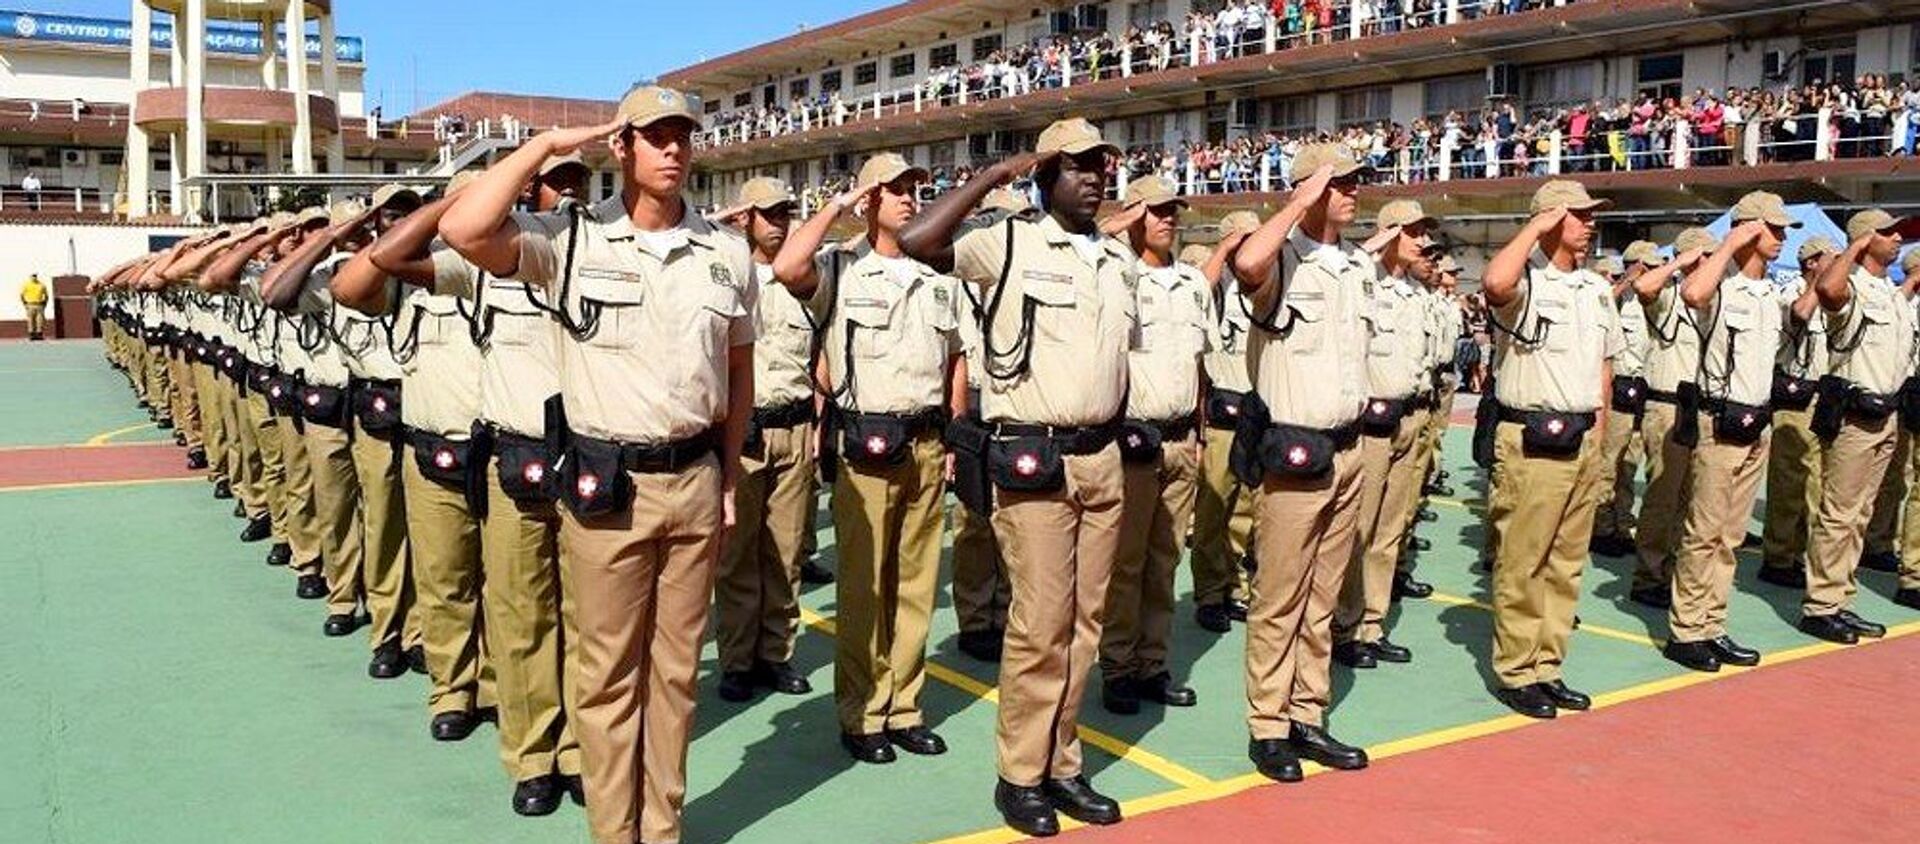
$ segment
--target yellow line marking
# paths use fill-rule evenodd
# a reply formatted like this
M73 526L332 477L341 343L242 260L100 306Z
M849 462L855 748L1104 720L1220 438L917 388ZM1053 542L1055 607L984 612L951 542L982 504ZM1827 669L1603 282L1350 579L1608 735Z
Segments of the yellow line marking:
M98 434L86 440L85 446L94 447L106 445L112 440L119 436L152 428L153 422L132 425Z
M171 445L170 441L163 442L158 440L146 442L104 442L96 444L91 442L79 443L54 443L11 445L0 446L0 454L27 451L47 451L74 448L117 448L146 447L162 445Z
M1645 635L1592 624L1583 619L1575 631L1582 632L1597 636L1649 647L1659 647L1661 643ZM1494 609L1491 605L1471 598L1436 592L1427 597L1437 602L1450 605L1470 607L1491 613Z
M1162 778L1186 788L1202 787L1212 782L1208 778L1168 759L1081 723L1076 728L1082 740L1117 758L1140 766ZM931 677L997 706L999 699L997 688L959 671L929 660L925 668ZM836 633L835 621L804 607L800 610L803 623L830 636Z
M1375 761L1548 723L1512 713L1472 723L1443 728L1367 747L1369 758ZM1123 815L1130 818L1165 809L1220 799L1273 783L1257 773L1248 773L1197 786L1166 791L1122 802ZM1727 667L1715 674L1692 672L1594 696L1594 711L1704 683L1715 682L1758 668ZM1859 645L1849 646L1820 642L1765 655L1761 668L1855 647L1869 646L1878 641L1889 641L1920 632L1920 620L1890 627L1883 640L1862 640ZM1005 844L1025 840L1025 836L1004 826L932 841L928 844ZM1325 773L1329 769L1307 762L1302 773L1310 777ZM1063 817L1062 828L1077 828L1082 825ZM1562 713L1560 717L1581 717L1583 713Z
M1486 508L1483 503L1463 501L1457 499L1435 496L1427 498L1428 502L1470 511L1471 512L1483 512Z
M0 493L47 491L71 489L122 487L186 482L204 480L199 476L188 477L141 479L130 480L71 482L14 486L0 486Z

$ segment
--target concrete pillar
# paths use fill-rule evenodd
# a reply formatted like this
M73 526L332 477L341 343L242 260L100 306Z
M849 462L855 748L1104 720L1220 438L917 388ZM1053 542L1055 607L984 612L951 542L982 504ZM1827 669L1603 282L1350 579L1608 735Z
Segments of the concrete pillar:
M336 28L334 15L330 11L321 15L319 23L319 31L323 90L327 98L335 104L336 117L340 117L341 99L336 47ZM337 122L330 130L327 151L328 172L338 174L344 172L344 136ZM304 55L304 34L296 41L290 33L290 43L299 45L289 49L297 49Z
M168 134L170 157L169 186L169 213L176 215L185 214L184 196L181 184L182 172L182 152L183 144L181 135L177 130Z
M1564 148L1564 137L1561 130L1555 129L1550 136L1550 140L1548 164L1548 175L1559 175L1565 172L1563 162Z
M265 168L268 173L277 174L286 172L286 161L285 138L280 130L268 126L263 132L263 147L265 151ZM267 201L270 207L277 206L280 199L281 189L277 184L267 188Z
M184 27L176 27L176 40L184 42L186 66L186 108L185 167L176 158L175 169L183 172L183 177L196 177L205 173L205 156L207 143L204 104L206 64L205 46L206 30L206 0L187 0ZM184 214L196 214L202 209L201 190L189 190Z
M295 108L295 126L292 138L292 173L297 174L311 174L313 170L313 139L308 87L308 67L304 41L306 26L304 0L288 0L286 14L286 26L289 48L287 53Z
M139 124L140 114L130 109L127 148L124 164L127 189L127 214L130 219L148 216L151 212L148 200L152 176L151 143L148 133ZM152 12L144 0L132 0L131 72L132 88L136 96L151 86L151 50Z
M261 66L262 86L268 90L279 90L279 51L278 40L276 36L274 18L270 15L262 17L258 24L263 47Z

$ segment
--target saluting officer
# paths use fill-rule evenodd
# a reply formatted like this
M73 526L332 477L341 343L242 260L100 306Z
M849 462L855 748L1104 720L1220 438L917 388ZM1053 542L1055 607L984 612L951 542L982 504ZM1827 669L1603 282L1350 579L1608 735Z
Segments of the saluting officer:
M740 528L730 533L717 575L715 628L721 675L718 691L722 699L739 703L750 699L756 686L791 695L811 692L810 682L790 666L799 624L798 592L810 511L814 504L814 393L811 381L813 322L804 302L791 295L774 277L773 264L789 234L795 202L785 181L763 176L741 185L735 206L719 215L744 233L753 251L753 282L759 290L754 317L756 327L753 423L742 454L742 472L735 498Z
M1175 577L1192 517L1201 447L1197 432L1202 355L1210 348L1212 283L1198 269L1176 262L1174 252L1180 215L1187 205L1167 178L1149 174L1129 184L1126 206L1101 226L1106 233L1125 237L1139 260L1136 292L1137 340L1128 360L1129 384L1121 446L1124 468L1124 505L1118 554L1110 577L1100 649L1103 707L1117 714L1138 714L1142 701L1177 707L1195 706L1197 693L1174 679L1167 667L1174 602Z
M1603 474L1590 549L1607 556L1624 557L1634 553L1636 477L1648 446L1641 430L1648 388L1645 372L1650 343L1645 312L1632 284L1645 272L1660 263L1655 243L1643 240L1631 242L1618 259L1604 258L1595 267L1609 280L1626 344L1622 355L1614 361L1613 393L1602 456Z
M1245 563L1249 558L1257 509L1258 485L1242 484L1230 468L1231 443L1244 398L1253 389L1247 356L1251 309L1244 291L1227 267L1247 237L1260 227L1259 217L1251 211L1234 211L1220 221L1221 240L1195 264L1213 287L1214 336L1211 349L1203 358L1207 389L1205 409L1205 450L1201 459L1201 482L1196 492L1191 566L1195 623L1213 633L1228 633L1233 621L1246 621L1249 586Z
M1232 264L1254 314L1248 352L1258 406L1243 409L1235 450L1257 455L1258 465L1237 467L1243 481L1261 481L1245 672L1250 737L1249 755L1262 775L1288 783L1302 778L1301 757L1338 769L1359 769L1369 763L1364 750L1338 741L1325 728L1325 712L1331 701L1332 623L1345 576L1356 553L1364 483L1358 424L1371 392L1366 364L1368 292L1375 271L1370 261L1341 237L1354 218L1358 184L1371 171L1339 144L1317 143L1303 147L1292 163L1294 190L1285 206L1242 244Z
M1425 458L1428 469L1422 489L1422 496L1452 496L1456 492L1446 481L1449 475L1443 458L1444 436L1450 426L1454 400L1460 385L1460 377L1457 370L1458 352L1462 330L1462 317L1458 286L1462 269L1452 256L1443 254L1435 265L1431 301L1434 323L1431 330L1439 348L1435 370L1435 406L1429 418ZM1413 578L1410 570L1403 569L1396 573L1395 597L1425 598L1432 594L1433 586Z
M995 484L992 521L1012 582L1013 594L1001 665L996 805L1009 825L1028 835L1051 835L1058 831L1057 811L1086 823L1111 824L1121 820L1120 804L1094 790L1085 777L1077 724L1088 672L1096 655L1106 592L1118 545L1123 503L1123 471L1112 423L1124 409L1136 258L1126 246L1100 233L1095 219L1117 149L1083 118L1052 123L1039 137L1036 151L995 164L933 203L900 234L904 252L977 288L986 312L983 320L984 420L992 438L986 448ZM1042 208L954 236L987 192L1031 172Z
M1378 263L1378 277L1368 280L1362 317L1368 328L1366 360L1370 394L1361 418L1361 493L1353 559L1345 578L1333 619L1333 659L1350 668L1373 668L1380 662L1411 662L1411 650L1391 642L1383 631L1401 552L1413 524L1424 476L1415 451L1427 426L1432 345L1427 333L1429 316L1417 286L1426 284L1433 274L1430 233L1438 223L1412 199L1387 202L1376 218L1377 234L1363 246L1364 260Z
M1899 430L1897 414L1900 390L1913 371L1915 313L1913 302L1920 275L1910 276L1904 285L1894 285L1887 273L1900 248L1899 220L1879 208L1855 213L1847 222L1848 248L1831 261L1814 284L1827 320L1831 379L1821 388L1812 428L1823 442L1820 497L1808 553L1808 585L1798 629L1823 640L1850 644L1862 637L1884 636L1884 626L1863 619L1851 610L1863 535L1875 495L1891 462Z
M1821 443L1809 427L1819 381L1829 370L1829 352L1825 317L1816 311L1806 318L1788 320L1776 362L1772 398L1774 421L1766 485L1762 565L1757 575L1762 582L1797 590L1806 589L1806 553L1820 489ZM1838 254L1838 247L1823 235L1808 239L1798 250L1798 272L1783 280L1779 293L1790 314L1803 298L1817 299L1817 281L1828 263Z
M733 495L753 406L754 287L747 242L695 215L682 194L691 165L700 107L678 91L647 85L628 92L607 125L550 131L524 145L461 192L439 224L444 239L485 272L535 283L566 330L557 349L566 446L558 462L563 580L570 581L580 633L580 665L575 700L591 835L601 844L680 841L687 750L693 724L700 644L725 531L733 526ZM620 193L578 213L514 213L515 202L546 160L607 138L622 171Z
M1732 210L1733 227L1721 247L1689 273L1681 295L1704 329L1700 375L1700 439L1692 454L1693 493L1689 499L1673 582L1669 640L1661 651L1672 661L1698 671L1717 671L1721 664L1749 666L1760 663L1760 652L1740 645L1726 632L1725 618L1737 557L1768 460L1772 371L1786 320L1811 318L1815 302L1805 298L1791 315L1783 307L1766 269L1782 250L1788 229L1799 227L1778 195L1758 190L1744 195Z
M1673 259L1641 275L1633 285L1646 317L1651 342L1646 371L1648 386L1641 430L1648 454L1648 481L1643 494L1636 532L1638 561L1629 589L1630 599L1645 606L1664 609L1670 605L1670 583L1690 487L1691 451L1699 436L1693 415L1697 408L1700 330L1694 314L1681 302L1679 279L1715 248L1714 238L1703 228L1684 229L1675 240Z
M1493 662L1499 700L1525 716L1551 719L1558 709L1586 710L1591 699L1564 683L1563 665L1574 620L1602 470L1601 459L1611 393L1612 363L1626 347L1609 284L1582 265L1594 233L1593 213L1611 202L1592 198L1577 181L1549 181L1536 192L1530 205L1534 216L1488 265L1484 291L1489 307L1513 332L1501 334L1495 382L1499 413L1489 511L1499 536L1492 588L1495 620ZM1530 263L1536 248L1546 257L1543 264Z

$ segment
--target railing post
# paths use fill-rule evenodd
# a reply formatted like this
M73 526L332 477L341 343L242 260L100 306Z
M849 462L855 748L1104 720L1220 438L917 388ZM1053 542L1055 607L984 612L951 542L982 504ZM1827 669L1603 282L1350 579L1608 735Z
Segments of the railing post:
M1438 176L1438 181L1445 182L1451 180L1452 172L1452 159L1456 149L1455 141L1448 135L1443 135L1440 146Z
M959 105L964 106L968 104L969 98L968 87L964 78L960 78L956 86L958 90L957 99Z
M1548 175L1559 175L1565 171L1563 156L1564 156L1564 138L1561 130L1556 129L1550 134L1549 144Z
M1412 154L1410 149L1402 148L1397 152L1395 166L1397 183L1402 184L1408 184L1412 183L1411 174L1411 166Z
M1450 25L1459 23L1461 19L1460 6L1460 0L1447 0L1445 22Z
M1484 143L1483 147L1485 154L1485 178L1498 178L1502 163L1499 158L1499 143L1497 138L1488 138Z
M1348 36L1349 40L1359 40L1362 36L1362 22L1357 8L1350 2L1349 9Z
M1264 28L1263 43L1263 52L1269 54L1276 52L1277 48L1277 31L1282 21L1270 15Z
M1062 49L1058 57L1061 80L1062 89L1071 87L1072 69L1072 58L1070 49Z
M1128 78L1133 75L1132 48L1131 42L1122 45L1121 55L1122 61L1122 74L1123 78Z
M1670 145L1672 158L1671 164L1673 170L1685 169L1690 165L1691 147L1691 134L1689 120L1680 120L1675 123L1672 141Z
M1833 136L1831 124L1832 111L1830 107L1822 107L1818 112L1816 117L1817 123L1816 127L1815 140L1814 161L1827 161L1833 159Z
M74 201L74 209L77 213L84 212L84 203L83 190L77 187L73 189ZM216 205L216 214L217 212L217 203Z
M1264 149L1260 154L1260 192L1272 192L1272 159Z
M1198 184L1196 176L1197 169L1190 156L1186 164L1186 186L1183 195L1194 195L1198 193L1197 188Z
M1189 34L1188 66L1197 66L1202 64L1201 55L1201 50L1204 39L1203 33L1197 28Z
M1117 201L1124 204L1127 200L1129 179L1125 177L1126 173L1123 169L1121 174L1122 178L1115 179Z
M1740 153L1742 161L1749 166L1756 165L1760 162L1760 144L1761 136L1760 127L1757 122L1751 121L1746 124L1747 129L1742 136L1742 149ZM1904 111L1901 118L1904 119Z
M923 108L923 88L919 85L915 85L913 89L914 101L914 111L916 114L922 112Z

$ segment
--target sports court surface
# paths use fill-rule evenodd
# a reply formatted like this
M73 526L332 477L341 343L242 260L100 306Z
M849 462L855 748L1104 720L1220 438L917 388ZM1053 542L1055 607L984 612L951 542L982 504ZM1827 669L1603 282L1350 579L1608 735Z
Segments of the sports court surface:
M236 542L240 524L139 409L94 342L0 343L0 350L0 629L0 842L541 842L586 840L582 811L568 804L548 819L514 817L490 727L455 745L428 739L424 679L369 680L364 640L322 638L320 604L295 600L291 575L261 564L267 547ZM1793 630L1799 597L1755 580L1756 553L1745 551L1730 613L1734 637L1768 654L1761 668L1693 675L1657 655L1665 615L1626 602L1627 559L1597 558L1587 574L1567 679L1597 697L1596 711L1538 724L1506 713L1485 691L1491 634L1482 575L1471 569L1481 529L1463 427L1447 443L1460 500L1439 501L1419 570L1439 594L1396 606L1391 635L1416 652L1414 664L1336 674L1335 734L1371 749L1375 765L1362 773L1313 773L1302 785L1267 786L1246 761L1240 631L1216 637L1192 625L1190 605L1178 608L1173 669L1201 693L1199 707L1111 717L1090 697L1084 731L1096 785L1125 802L1127 823L1062 838L1115 844L1231 840L1519 841L1920 840L1912 796L1920 790L1920 720L1907 717L1920 692L1920 614L1892 605L1893 575L1863 571L1858 612L1892 627L1886 640L1850 648L1819 643ZM831 685L833 587L811 589L796 664L810 673L816 694L728 705L703 681L687 808L688 842L999 842L1017 840L991 809L995 670L957 652L953 616L943 591L935 614L926 709L954 752L882 766L855 766L836 744Z

